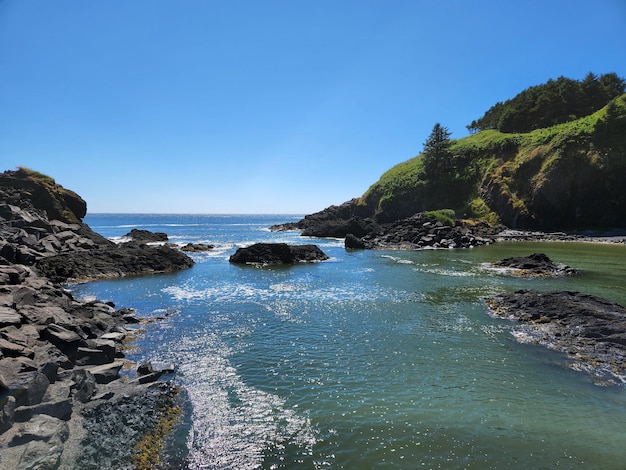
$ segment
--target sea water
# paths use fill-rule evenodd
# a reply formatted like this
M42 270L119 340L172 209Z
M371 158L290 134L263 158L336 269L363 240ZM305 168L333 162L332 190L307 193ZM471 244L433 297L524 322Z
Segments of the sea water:
M301 238L297 232L269 232L271 224L300 220L300 216L144 215L93 214L84 219L96 232L115 240L134 228L166 232L171 242L214 244L212 252L191 254L196 266L177 273L106 280L73 286L74 296L93 296L135 309L140 317L166 317L147 326L129 356L130 360L174 363L178 369L171 379L185 389L189 404L184 418L187 424L171 443L165 468L218 469L416 469L467 469L537 468L626 469L626 387L596 383L587 375L568 368L566 356L538 346L517 343L512 333L516 324L490 316L484 298L513 288L579 290L626 305L626 246L570 243L501 243L475 249L412 251L346 251L340 239ZM228 258L239 248L257 242L315 243L330 257L329 261L285 267L254 267L229 264ZM554 279L524 279L508 277L488 268L489 261L544 252L552 259L580 270L581 275Z

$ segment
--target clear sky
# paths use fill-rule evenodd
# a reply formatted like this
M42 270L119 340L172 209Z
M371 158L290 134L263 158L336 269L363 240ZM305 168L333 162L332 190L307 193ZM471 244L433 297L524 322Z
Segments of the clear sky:
M420 153L434 123L441 122L457 139L468 135L466 126L497 102L507 100L526 88L562 76L580 80L590 71L596 74L614 72L626 79L626 0L617 0L218 0L140 0L124 1L46 0L0 0L0 172L25 166L52 176L57 182L83 196L90 212L217 213L311 213L359 196L389 168Z

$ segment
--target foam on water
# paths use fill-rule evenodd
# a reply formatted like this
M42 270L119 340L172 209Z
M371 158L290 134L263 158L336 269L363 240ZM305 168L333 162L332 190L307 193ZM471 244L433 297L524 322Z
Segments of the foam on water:
M190 468L232 469L261 468L267 448L278 448L287 444L298 446L303 454L309 454L316 441L316 432L307 416L299 414L296 409L286 406L284 399L246 384L228 358L233 352L214 332L188 338L184 338L177 356L182 352L186 360L181 365L182 382L186 389L193 404L192 418L193 424L188 443Z

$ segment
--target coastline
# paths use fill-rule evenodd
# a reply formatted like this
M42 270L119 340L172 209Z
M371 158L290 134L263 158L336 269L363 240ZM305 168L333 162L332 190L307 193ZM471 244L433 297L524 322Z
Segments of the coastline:
M86 204L78 195L59 186L50 178L29 170L0 173L0 468L101 468L100 462L106 456L112 468L126 467L149 468L158 461L163 436L176 421L179 391L169 382L160 379L175 370L171 364L156 370L151 364L136 364L125 358L125 350L145 321L128 308L118 308L111 302L75 299L65 286L72 279L91 279L168 272L193 266L193 260L179 250L168 246L153 247L139 240L117 245L91 230L82 220L86 213ZM110 440L103 416L130 432L121 436L122 440Z
M19 189L7 196L10 201L23 200L24 208L8 203L0 204L0 343L2 367L0 377L0 465L9 466L17 462L24 466L98 468L98 459L109 452L113 467L137 458L136 466L147 468L158 459L159 447L170 426L176 423L180 394L173 385L160 379L175 369L173 365L155 371L151 364L133 364L124 358L124 344L143 323L131 310L100 301L74 299L63 284L72 278L85 280L133 275L148 275L191 267L180 250L169 247L153 247L141 240L116 245L91 231L82 221L83 213L79 211L72 219L50 219L48 213L25 198ZM471 233L468 226L449 227L431 219L418 217L397 227L400 241L406 235L413 237L401 249L463 248L492 242L541 241L626 244L626 236L507 231L488 234L482 226L478 233ZM130 428L136 441L124 436L124 446L119 441L101 440L106 424L89 427L106 415L117 427L124 414L137 417L136 428ZM583 354L593 358L595 353L590 350ZM150 415L154 420L138 419ZM0 193L9 191L3 186Z

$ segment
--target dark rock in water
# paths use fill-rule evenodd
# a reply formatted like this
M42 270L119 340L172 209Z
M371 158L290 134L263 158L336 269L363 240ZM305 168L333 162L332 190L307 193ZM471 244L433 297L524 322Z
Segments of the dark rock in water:
M344 245L346 249L370 249L374 247L371 242L366 242L363 238L359 238L351 233L346 236L344 241Z
M162 232L152 232L148 230L137 229L135 228L125 235L125 237L131 238L135 241L140 242L163 242L168 241L168 237L166 233Z
M258 243L248 247L240 248L229 259L230 263L245 264L278 265L285 264L294 264L304 262L310 262L327 260L328 256L316 245L289 245L285 243Z
M522 325L514 333L517 339L523 342L537 343L567 354L572 368L589 372L599 381L614 383L626 383L626 309L622 306L598 297L577 292L563 291L542 292L531 290L520 290L515 292L498 295L486 300L494 316L520 321Z
M175 271L193 266L194 261L182 252L165 245L156 247L145 245L124 246L124 245L112 247L112 248L68 253L45 258L38 262L37 267L39 271L54 282L65 282L69 280L82 280L117 277L128 275L155 274Z
M530 276L545 276L568 275L576 274L576 270L566 265L558 263L554 263L548 256L542 253L536 253L526 257L514 257L508 258L492 263L493 266L511 269L511 273L515 275Z
M189 252L204 252L212 250L215 247L212 245L201 244L195 243L188 243L182 247L181 248L182 251Z

